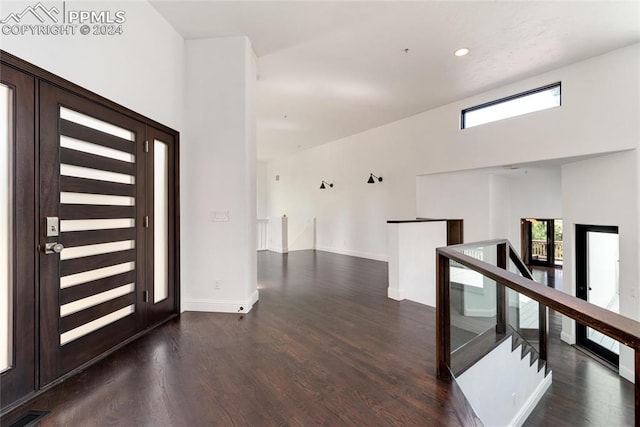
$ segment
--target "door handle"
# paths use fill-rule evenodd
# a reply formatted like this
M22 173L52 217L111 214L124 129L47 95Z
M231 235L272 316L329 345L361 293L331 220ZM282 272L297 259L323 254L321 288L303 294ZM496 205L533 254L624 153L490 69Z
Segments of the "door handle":
M63 251L64 247L61 243L57 243L56 242L52 243L46 243L45 246L44 250L45 254L51 254L55 253L59 254Z

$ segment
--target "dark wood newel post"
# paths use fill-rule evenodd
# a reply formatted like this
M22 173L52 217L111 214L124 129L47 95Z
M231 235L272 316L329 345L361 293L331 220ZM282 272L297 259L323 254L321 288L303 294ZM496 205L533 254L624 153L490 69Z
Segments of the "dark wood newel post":
M437 377L442 379L450 377L451 344L450 329L450 306L449 259L437 252L436 269L437 282L436 285L436 337Z
M539 348L540 358L546 361L547 359L547 307L538 301L539 309Z
M501 334L506 333L507 317L507 298L506 287L496 281L496 305L497 309L496 318L496 333ZM506 243L497 244L497 267L507 270L508 251L508 247Z

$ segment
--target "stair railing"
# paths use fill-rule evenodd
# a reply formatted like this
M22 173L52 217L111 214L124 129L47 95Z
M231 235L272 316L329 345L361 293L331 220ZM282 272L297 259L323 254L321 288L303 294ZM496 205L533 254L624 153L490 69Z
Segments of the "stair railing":
M538 302L539 356L546 361L547 355L547 309L550 308L586 326L596 330L633 349L635 353L635 426L640 427L640 322L610 311L531 280L531 274L507 239L502 239L476 243L451 246L437 249L436 272L437 276L436 293L436 309L437 323L436 338L437 376L442 379L448 379L452 377L451 304L451 265L460 265L470 271L496 283L495 307L495 336L507 334L509 323L509 304L508 289ZM491 263L466 254L471 253L478 248L489 248L496 245L495 262Z

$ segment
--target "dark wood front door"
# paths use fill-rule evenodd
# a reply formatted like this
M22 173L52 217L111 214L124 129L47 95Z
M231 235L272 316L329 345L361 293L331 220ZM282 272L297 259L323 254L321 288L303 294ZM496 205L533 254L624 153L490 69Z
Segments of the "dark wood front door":
M173 130L1 51L0 52L0 412L9 411L38 390L86 366L178 312L179 274L178 133Z
M149 326L163 320L176 311L173 251L175 245L174 220L175 177L172 165L175 147L174 136L47 83L40 83L40 216L43 226L40 236L40 289L41 305L40 328L40 383L46 384L102 354ZM58 227L52 234L48 227Z
M145 255L145 164L144 157L145 125L116 112L46 83L40 83L40 218L43 226L40 235L40 383L46 384L90 360L134 335L144 327Z

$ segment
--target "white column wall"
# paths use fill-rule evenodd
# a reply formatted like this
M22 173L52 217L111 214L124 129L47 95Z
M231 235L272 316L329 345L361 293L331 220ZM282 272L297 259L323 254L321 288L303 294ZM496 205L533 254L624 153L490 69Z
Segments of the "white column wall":
M266 219L268 216L268 204L267 183L268 179L267 174L267 162L256 162L256 179L257 183L256 192L256 214L258 219Z
M182 310L199 311L248 312L258 297L256 271L256 190L254 86L255 78L255 61L248 38L243 37L190 40L186 42L186 77L185 130L183 137L181 162L182 206L182 281L185 285L182 294Z

